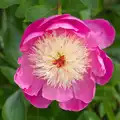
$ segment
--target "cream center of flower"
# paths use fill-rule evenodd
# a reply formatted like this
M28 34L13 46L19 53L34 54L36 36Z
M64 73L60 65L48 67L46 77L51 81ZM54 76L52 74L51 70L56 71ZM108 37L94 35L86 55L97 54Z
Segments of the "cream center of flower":
M37 40L32 48L33 53L30 53L29 55L29 59L32 65L31 65L33 68L33 73L36 77L41 78L45 78L43 79L47 81L47 84L56 87L60 87L67 88L71 86L72 84L72 82L74 82L78 80L82 80L84 76L84 75L87 71L88 67L90 67L90 64L89 53L88 49L82 41L82 39L80 39L74 35L68 35L64 33L63 33L60 35L56 35L55 31L52 35L46 34L44 37Z

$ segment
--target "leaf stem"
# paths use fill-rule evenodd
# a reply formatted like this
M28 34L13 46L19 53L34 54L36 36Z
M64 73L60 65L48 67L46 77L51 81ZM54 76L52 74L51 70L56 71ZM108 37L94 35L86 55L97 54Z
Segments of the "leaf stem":
M62 7L61 0L58 0L58 14L60 14L61 16L62 12Z

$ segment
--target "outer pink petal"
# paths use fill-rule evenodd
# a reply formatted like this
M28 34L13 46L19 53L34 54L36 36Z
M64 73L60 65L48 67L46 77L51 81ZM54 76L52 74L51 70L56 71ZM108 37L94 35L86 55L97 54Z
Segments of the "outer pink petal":
M103 59L100 57L100 53L98 48L95 48L91 51L90 58L92 62L92 72L97 76L104 76L106 72L106 71Z
M29 95L33 96L33 95L37 96L38 93L43 86L45 82L45 80L34 79L31 86L27 89L26 88L22 90Z
M35 36L36 38L41 36L45 33L44 32L55 29L61 28L68 29L72 29L76 31L80 32L84 34L88 34L86 33L90 32L90 30L86 24L82 21L78 19L67 14L63 14L65 15L58 15L54 16L44 19L39 19L42 21L39 21L39 20L31 24L27 29L24 34L22 38L22 43L21 41L20 49L23 53L27 48L25 50L25 47L27 47L28 42L32 42L31 41Z
M110 24L107 20L101 19L98 19L94 20L86 20L84 21L92 31L90 36L89 36L90 38L89 39L90 41L94 39L94 40L101 49L103 49L110 46L114 41L115 37L115 30Z
M86 103L87 103L91 102L94 97L95 93L95 89L96 89L95 83L93 79L90 75L85 75L83 79L84 80L80 80L77 82L73 83L73 86L75 98L80 100Z
M80 19L78 22L78 19L74 19L74 16L73 19L69 19L65 18L67 19L63 19L56 21L52 21L54 22L50 25L46 27L48 27L47 31L48 30L60 28L68 29L72 29L79 32L85 34L89 34L87 33L91 31L90 30Z
M25 52L29 51L32 46L35 42L36 40L40 39L40 37L45 33L43 32L36 32L29 34L26 38L26 39L21 42L20 46L20 50L21 52Z
M58 15L52 16L48 18L44 18L37 20L28 26L23 35L22 38L20 46L20 50L23 51L25 51L26 48L24 47L28 47L26 44L26 43L31 42L32 39L36 37L41 37L39 36L43 35L43 33L46 29L47 24L48 25L54 20L60 19L66 17L70 15L66 14L64 15ZM25 45L27 46L24 46Z
M60 108L64 109L65 110L74 111L78 111L82 110L86 107L87 107L88 104L83 102L80 100L74 98L70 100L65 102L60 102L59 104Z
M41 26L45 27L42 25L47 24L53 20L61 19L70 15L66 14L63 14L65 15L56 15L46 18L42 18L38 20L37 20L28 26L25 31L23 37L22 35L22 39L20 47L23 47L21 46L30 40L35 37L41 36L43 32L41 30Z
M27 37L32 33L36 33L34 32L38 33L39 31L38 32L39 27L45 20L45 18L43 18L38 20L37 20L28 26L25 31L23 37L22 35L22 40L21 45L22 43L22 42L26 42L25 38L26 40L26 36ZM24 41L24 40L25 40L25 41Z
M29 87L32 83L33 80L32 69L29 65L29 62L27 58L27 55L23 55L21 58L20 60L19 58L19 62L21 65L16 72L15 76L14 77L16 84L18 84L20 88L24 89L25 88L29 88Z
M34 106L38 108L47 108L48 106L52 101L46 99L42 97L41 92L38 92L40 93L36 96L30 96L26 94L24 94L27 100Z
M96 82L101 85L103 85L107 83L107 81L108 83L110 79L111 79L114 68L112 61L106 54L104 51L100 50L100 56L103 60L105 66L106 72L104 76L101 77L97 77L96 75Z
M44 81L39 79L32 75L34 74L32 73L33 71L30 65L28 59L28 57L25 53L19 60L19 64L21 64L21 65L18 69L14 77L16 84L18 84L20 88L24 89L24 92L30 95L37 95L39 91L42 87L44 83Z
M46 23L45 21L40 27L39 31L44 31L53 29L62 28L67 29L71 29L79 31L83 33L87 33L91 31L90 30L86 24L81 20L71 16L72 15L66 14L62 15L53 16L51 17L46 19Z
M68 88L64 89L59 87L59 88L52 87L46 84L43 86L42 92L42 96L47 99L51 100L55 100L61 102L63 102L69 100L73 98L73 93L71 88L67 89Z

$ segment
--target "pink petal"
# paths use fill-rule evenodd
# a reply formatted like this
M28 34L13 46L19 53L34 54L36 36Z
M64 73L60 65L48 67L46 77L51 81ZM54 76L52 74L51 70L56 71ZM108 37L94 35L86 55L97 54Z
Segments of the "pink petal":
M92 61L92 72L97 76L104 76L106 72L106 71L103 59L100 57L100 53L98 48L94 48L91 52L90 54L90 58Z
M40 36L42 36L44 32L34 32L30 34L23 40L25 41L21 42L20 47L20 51L22 52L29 51L29 50L32 46L36 40L40 39Z
M22 41L29 35L32 33L37 32L38 32L38 29L41 24L45 21L45 18L43 18L38 20L37 20L28 26L24 32L24 35L22 37Z
M89 34L87 33L91 31L90 30L84 22L78 19L67 14L63 14L65 15L58 15L50 17L45 19L41 19L32 23L26 30L22 38L22 41L20 47L20 49L23 53L25 50L25 46L24 48L25 44L26 46L29 47L29 46L26 45L27 44L32 41L33 38L36 37L34 38L42 36L46 31L52 30L60 28L68 29L72 29L79 32L83 34Z
M40 19L34 22L28 26L24 32L23 37L22 35L22 39L20 45L20 50L22 51L23 48L22 48L24 44L30 40L34 37L37 37L41 35L41 33L42 32L38 31L38 26L40 26L43 22L45 19L43 18L41 19Z
M42 97L41 92L38 92L40 93L36 96L30 96L26 94L24 94L27 100L34 106L38 108L47 108L49 105L49 103L50 105L52 101L46 99Z
M19 60L19 62L21 65L18 69L14 77L16 84L19 85L20 88L24 89L24 92L30 95L37 95L39 91L42 87L44 83L44 81L37 78L32 74L33 71L31 66L30 65L27 54L24 54Z
M42 92L42 96L47 99L52 100L54 100L62 102L69 100L72 98L73 98L73 93L71 88L67 89L66 87L66 89L62 88L58 87L60 88L57 87L57 88L49 86L50 85L45 84L43 87Z
M52 16L48 18L44 18L37 20L28 26L24 33L22 37L22 40L20 46L20 51L24 51L25 48L24 47L25 44L29 42L31 42L31 40L35 37L40 37L43 33L45 29L46 31L46 27L45 26L50 24L52 21L53 20L61 19L70 15L66 14L64 15L58 15Z
M47 18L45 20L42 24L42 25L49 24L49 22L56 21L59 19L59 20L65 18L67 18L71 15L67 14L62 14L64 15L54 15Z
M22 90L29 95L33 96L33 95L37 96L38 93L43 86L45 82L45 80L34 79L31 86L27 89L26 88Z
M107 83L107 81L108 83L110 79L111 79L114 68L112 61L106 54L105 52L99 49L100 53L100 56L103 60L105 66L106 72L104 76L100 77L97 77L96 75L96 81L98 84L103 85Z
M48 22L43 22L45 23L41 25L39 31L44 31L54 29L60 28L69 29L77 30L83 33L88 33L90 30L85 23L81 20L71 16L67 14L63 14L65 15L60 15L56 17L53 16L52 19L46 18L49 20L45 20Z
M87 73L87 75L85 75L83 79L78 81L78 82L73 83L73 86L75 98L80 100L86 103L87 103L91 102L94 97L95 93L95 89L96 89L95 83L92 77L93 76L88 75L91 73Z
M59 104L60 108L64 109L65 110L74 111L78 111L82 110L86 107L87 107L88 104L83 102L80 100L74 98L70 100L65 102L60 102Z
M48 27L47 25L48 29L46 30L56 29L61 28L68 29L72 29L76 31L80 31L79 32L84 34L88 34L88 32L90 32L89 28L81 21L79 19L79 21L75 19L69 19L65 18L67 19L62 19L57 21L53 21L53 23L51 23Z
M92 38L89 38L90 41L94 39L94 40L101 49L103 49L110 46L114 41L115 37L115 29L111 26L109 22L103 19L98 19L94 20L86 20L84 21L92 31L90 36L88 36Z
M32 69L29 64L29 62L27 58L27 55L24 55L20 58L22 59L18 61L22 64L21 65L18 69L14 77L16 84L18 84L20 88L25 89L23 88L27 88L28 89L30 85L31 85L33 80Z

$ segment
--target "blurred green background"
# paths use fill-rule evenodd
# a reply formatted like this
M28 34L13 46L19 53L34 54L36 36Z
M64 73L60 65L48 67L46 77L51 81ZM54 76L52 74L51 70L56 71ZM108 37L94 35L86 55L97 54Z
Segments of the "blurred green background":
M115 27L116 31L116 38L114 44L110 48L104 49L112 59L114 63L115 68L112 79L107 85L103 86L97 86L96 96L95 96L94 100L90 103L88 107L82 111L78 112L72 112L61 110L58 106L57 102L53 102L48 109L39 109L35 108L26 101L23 96L17 85L13 82L14 76L17 66L18 68L17 59L21 54L19 51L19 46L20 40L24 30L30 23L39 18L43 17L47 17L51 15L57 14L58 12L57 6L58 2L57 0L0 0L0 120L120 120L120 0L61 0L60 4L62 5L62 13L68 13L81 19L88 19L103 18L108 20Z

